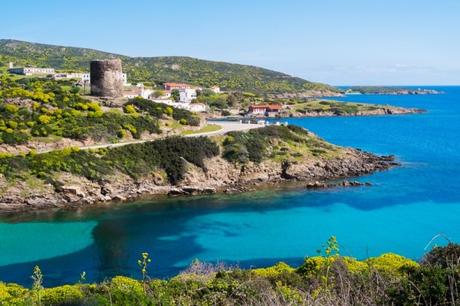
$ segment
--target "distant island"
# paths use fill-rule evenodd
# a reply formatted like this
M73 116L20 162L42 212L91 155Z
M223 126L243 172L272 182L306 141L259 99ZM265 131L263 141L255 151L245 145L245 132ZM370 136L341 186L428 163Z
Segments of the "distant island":
M348 88L343 92L348 95L358 94L381 95L432 95L443 94L443 92L435 89L417 88L394 87L390 86L353 86Z

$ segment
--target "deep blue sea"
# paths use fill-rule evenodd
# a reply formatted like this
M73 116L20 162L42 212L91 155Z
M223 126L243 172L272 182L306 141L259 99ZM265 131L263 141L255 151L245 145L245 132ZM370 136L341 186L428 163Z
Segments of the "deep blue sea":
M287 188L265 190L237 195L224 195L151 201L93 209L34 213L18 216L0 216L0 280L30 284L30 276L34 265L39 265L44 273L46 286L78 281L81 272L86 271L89 282L120 274L139 277L137 262L141 252L148 251L152 259L150 276L165 277L176 274L197 258L203 261L222 262L243 267L265 266L281 261L299 265L305 256L314 255L332 234L339 240L341 254L362 258L388 252L395 252L418 260L433 245L445 244L448 240L460 243L460 87L429 87L445 91L444 95L410 96L348 96L340 100L389 104L426 109L428 113L417 115L370 117L346 117L293 119L287 121L307 128L329 141L339 145L356 147L380 154L394 154L402 163L401 167L359 178L374 184L370 187L342 188L317 191ZM429 245L430 240L438 234L442 234Z

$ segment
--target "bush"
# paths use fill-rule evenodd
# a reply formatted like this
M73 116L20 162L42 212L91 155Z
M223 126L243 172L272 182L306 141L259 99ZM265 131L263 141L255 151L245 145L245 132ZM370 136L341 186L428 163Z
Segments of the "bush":
M134 105L139 110L147 113L152 116L156 118L161 118L165 115L170 116L172 115L173 119L184 122L184 124L195 126L199 126L200 122L200 118L193 113L187 110L172 107L162 103L157 103L138 97L136 97L128 102L125 106L126 107L129 105Z
M283 141L304 142L302 135L309 135L306 130L299 128L290 128L283 126L269 126L261 128L255 129L246 132L229 132L223 142L224 150L223 157L229 161L243 163L250 161L258 163L267 158L269 152L267 149L274 140L278 139ZM301 132L301 136L297 134Z
M45 305L75 305L80 304L84 296L78 285L65 285L59 287L49 288L45 289L40 292L41 299L41 303Z
M214 142L205 137L191 138L173 137L155 141L119 147L108 150L101 150L94 152L69 148L42 154L22 156L5 156L0 159L0 173L11 179L31 174L43 178L50 178L53 172L64 171L83 176L91 180L98 180L118 170L134 178L138 178L149 173L158 168L165 171L171 183L175 184L182 179L185 172L185 160L205 170L204 159L219 155L219 148Z
M447 246L443 247L438 246L434 248L428 253L424 257L422 260L422 264L427 265L436 265L440 266L444 268L448 267L460 262L460 245L451 243L450 242Z
M124 276L117 276L110 280L91 285L81 284L39 289L39 293L14 284L0 283L0 305L7 305L458 305L460 301L459 291L460 281L459 263L446 268L439 264L415 264L410 260L394 254L386 254L361 261L326 251L326 257L318 256L306 258L304 264L296 269L282 262L270 267L248 270L208 266L204 269L198 271L191 269L186 273L167 280L156 279L143 282ZM448 254L459 245L451 245L449 249L445 247L436 249L435 253Z
M11 145L24 143L30 140L29 135L44 137L54 135L79 140L93 139L97 141L106 141L115 139L124 125L135 127L130 129L135 138L139 138L143 132L160 133L158 119L148 114L138 115L134 106L130 105L125 106L126 114L119 112L105 112L97 101L89 101L69 89L69 83L65 81L57 81L31 78L26 81L21 79L16 81L2 76L1 81L0 98L21 98L22 105L18 106L11 104L0 105L0 131L14 135L1 135L3 142ZM14 132L20 128L21 132ZM30 99L36 101L31 103Z

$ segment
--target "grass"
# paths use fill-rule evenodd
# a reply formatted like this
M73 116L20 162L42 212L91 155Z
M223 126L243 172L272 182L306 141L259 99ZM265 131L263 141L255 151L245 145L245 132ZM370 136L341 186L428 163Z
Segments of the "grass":
M182 132L182 135L188 135L204 133L208 133L217 131L223 128L222 127L222 126L215 124L209 124L198 130L186 130Z
M48 135L50 136L42 137L34 137L33 136L32 141L35 141L43 143L54 143L59 141L63 139L63 137L62 136L52 135Z
M345 113L355 113L361 111L367 111L374 110L385 107L389 107L389 106L374 104L369 104L350 102L344 102L324 100L314 100L316 101L311 101L294 104L294 111L313 111L326 112L331 111L335 112L337 111Z

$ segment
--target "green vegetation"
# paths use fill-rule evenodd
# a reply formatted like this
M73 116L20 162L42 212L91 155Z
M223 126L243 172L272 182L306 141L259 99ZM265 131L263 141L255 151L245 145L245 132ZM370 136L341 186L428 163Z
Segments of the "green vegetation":
M293 104L294 111L299 112L304 114L310 112L319 112L317 113L331 112L335 115L352 115L361 112L371 111L380 109L385 108L392 107L390 106L378 105L374 104L358 103L348 102L344 102L325 100L316 100L312 101L309 101Z
M0 156L0 172L8 179L23 179L33 176L49 181L57 187L53 179L53 174L62 171L85 177L91 180L98 180L117 171L129 175L135 179L161 169L165 171L170 183L175 183L182 179L185 172L184 160L204 169L203 159L219 155L219 147L213 142L205 137L193 138L170 137L166 139L143 143L123 146L110 149L86 150L80 150L76 148L69 148L41 154L30 153L24 156Z
M141 99L135 99L124 106L123 110L115 108L104 108L100 102L91 100L79 94L79 87L74 86L72 81L58 81L41 78L30 78L14 79L4 74L0 78L0 143L13 145L26 143L32 140L39 140L66 138L77 140L91 139L98 142L113 142L130 136L139 140L144 133L151 134L160 133L159 120L171 117L185 125L199 125L200 119L188 111L174 108Z
M183 177L186 170L186 161L199 167L206 171L204 159L220 155L220 145L223 149L223 157L231 162L244 163L250 161L258 163L266 159L270 159L280 162L292 161L319 156L326 158L340 154L340 149L322 140L302 128L293 126L269 126L245 132L232 132L223 137L215 137L217 143L209 138L203 137L186 138L182 137L171 137L144 143L132 144L117 147L89 150L82 150L70 147L65 149L38 154L33 151L26 154L16 155L4 154L0 155L0 174L10 182L17 180L29 182L38 188L45 182L51 183L58 192L60 189L59 174L65 172L94 181L99 181L117 174L125 174L136 180L145 177L153 173L160 174L165 173L170 184L177 184ZM220 126L210 125L200 132L214 130Z
M223 116L229 109L247 110L248 106L254 103L260 103L264 101L264 97L254 94L245 92L215 93L209 90L205 90L201 91L197 91L197 97L195 102L204 104L208 105L211 111L221 112Z
M300 78L294 77L281 73L258 67L220 62L208 61L186 57L130 57L88 49L47 45L11 40L0 40L0 66L6 66L9 62L13 62L17 65L30 65L55 68L65 70L88 70L90 60L100 58L110 58L117 57L122 59L124 72L127 72L131 82L148 82L153 85L171 81L188 83L205 87L216 85L230 91L234 90L264 93L272 93L295 92L310 90L316 90L337 91L334 87L322 84L310 82Z
M229 161L233 162L244 163L250 161L258 163L268 158L280 161L315 156L330 156L338 152L338 148L326 142L302 128L295 126L267 126L267 127L251 130L248 132L229 132L223 142L223 157Z
M189 111L182 109L172 107L165 104L152 102L152 101L138 97L125 104L126 108L131 105L136 107L137 109L150 115L154 117L162 117L163 115L167 115L178 121L183 125L199 126L200 122L200 118L195 114Z
M189 135L203 133L207 133L211 132L218 131L223 128L219 125L215 124L209 124L198 130L186 130L182 132L182 135Z
M84 278L78 284L47 288L43 287L44 278L40 269L36 267L33 273L33 284L31 289L14 284L0 283L0 305L7 305L458 305L460 301L460 245L450 244L445 247L436 247L418 263L398 255L391 253L363 260L339 255L339 246L332 236L322 252L322 256L307 257L300 267L295 268L281 262L271 267L245 270L212 265L195 261L186 271L168 280L151 279L148 275L149 254L144 252L138 262L141 280L120 276L95 284L86 284Z

